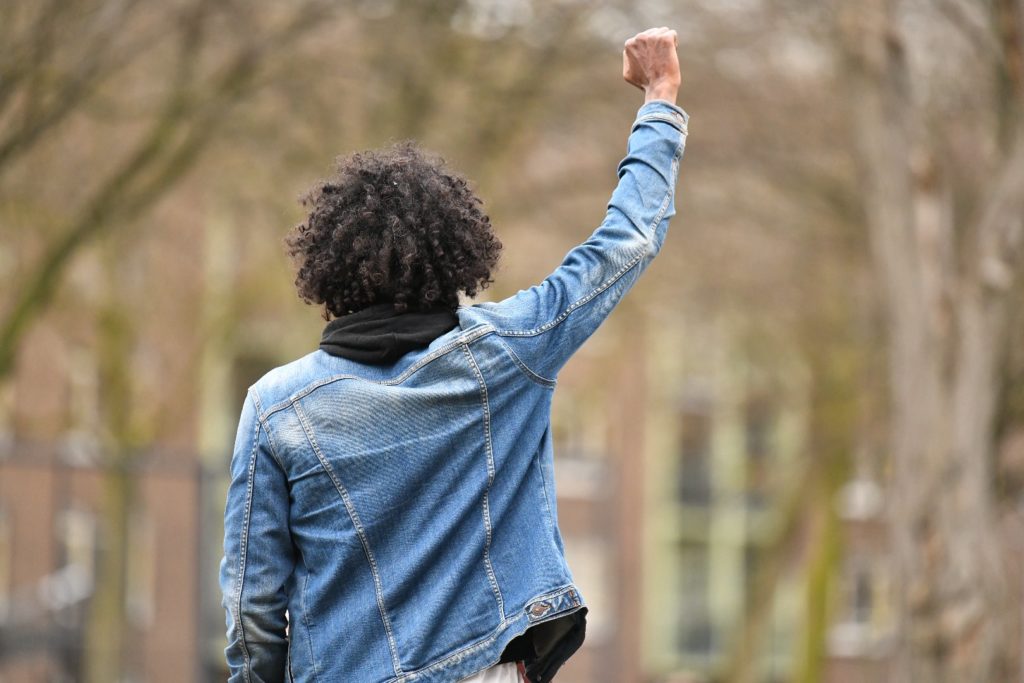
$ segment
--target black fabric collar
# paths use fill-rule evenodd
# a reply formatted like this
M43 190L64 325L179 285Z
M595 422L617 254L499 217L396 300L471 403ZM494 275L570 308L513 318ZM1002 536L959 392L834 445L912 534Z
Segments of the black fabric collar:
M366 364L377 365L391 364L410 351L428 346L434 339L458 325L458 317L449 308L435 308L395 313L392 303L381 303L330 321L324 328L319 348L330 354Z

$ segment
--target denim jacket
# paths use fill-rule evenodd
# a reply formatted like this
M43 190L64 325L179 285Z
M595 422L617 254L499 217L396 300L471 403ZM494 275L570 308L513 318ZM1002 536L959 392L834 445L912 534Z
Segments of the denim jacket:
M550 412L558 371L609 314L659 251L674 211L675 183L687 133L688 114L674 105L655 100L639 108L603 223L541 283L499 302L458 307L458 326L390 365L365 365L317 350L269 372L250 387L244 400L230 467L220 579L226 616L230 681L454 682L496 663L507 643L531 627L584 608L585 603L566 562L557 519Z

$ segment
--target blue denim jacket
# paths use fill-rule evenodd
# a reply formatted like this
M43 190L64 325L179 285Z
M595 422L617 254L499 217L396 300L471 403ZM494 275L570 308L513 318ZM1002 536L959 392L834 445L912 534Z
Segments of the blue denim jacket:
M244 401L231 463L220 579L226 615L230 680L350 682L456 681L496 663L506 644L534 624L568 614L585 604L566 562L557 519L550 422L551 399L559 370L602 322L659 251L674 211L674 192L687 131L688 114L674 105L657 100L640 107L604 221L587 241L571 250L557 269L541 283L499 302L459 307L458 326L391 365L366 366L319 350L269 372L250 388Z

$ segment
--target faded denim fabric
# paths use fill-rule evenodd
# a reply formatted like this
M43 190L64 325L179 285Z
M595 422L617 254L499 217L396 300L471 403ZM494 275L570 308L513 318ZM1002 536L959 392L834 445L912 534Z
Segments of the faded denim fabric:
M267 373L249 389L243 405L231 464L220 580L226 612L230 681L423 682L457 681L496 663L506 644L534 624L578 610L585 604L566 562L557 520L550 423L551 400L559 370L604 320L660 250L673 214L677 175L687 133L688 114L674 105L656 100L639 108L605 220L587 241L571 250L549 278L500 302L459 307L459 326L390 366L366 366L318 350Z

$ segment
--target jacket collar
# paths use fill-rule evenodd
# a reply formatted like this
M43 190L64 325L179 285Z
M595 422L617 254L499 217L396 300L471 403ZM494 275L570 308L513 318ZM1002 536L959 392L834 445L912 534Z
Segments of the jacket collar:
M449 308L439 307L396 313L392 303L381 303L332 320L324 327L319 348L329 354L366 364L377 365L391 364L412 350L428 346L434 339L458 325L458 317Z

